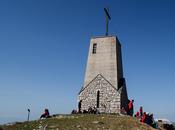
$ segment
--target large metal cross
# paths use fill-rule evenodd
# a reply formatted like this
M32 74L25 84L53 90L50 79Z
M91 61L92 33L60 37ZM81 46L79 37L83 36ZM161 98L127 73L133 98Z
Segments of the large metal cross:
M106 36L108 36L108 28L109 20L111 20L111 18L109 14L109 9L105 8L104 8L106 19Z

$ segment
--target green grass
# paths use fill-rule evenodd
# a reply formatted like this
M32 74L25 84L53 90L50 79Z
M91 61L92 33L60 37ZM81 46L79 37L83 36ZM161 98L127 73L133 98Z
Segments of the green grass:
M4 129L2 130L42 130L41 127L47 126L46 130L154 130L154 129L146 125L141 123L136 119L131 117L112 115L61 115L56 117L48 119L34 121L28 122L19 123L9 126L4 126L6 125L0 126Z

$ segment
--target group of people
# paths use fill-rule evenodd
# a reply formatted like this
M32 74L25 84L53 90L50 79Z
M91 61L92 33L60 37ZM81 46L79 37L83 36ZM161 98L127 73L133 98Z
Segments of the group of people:
M156 124L154 120L153 114L148 113L144 112L143 111L143 107L141 106L139 110L139 112L138 110L134 116L135 117L139 119L141 119L139 120L143 123L145 123L155 128L156 128ZM126 108L122 107L121 112L122 114L126 115L133 116L134 112L134 100L132 99L133 100L128 100L128 103ZM100 114L97 108L95 107L89 107L88 110L85 110L81 111L81 107L79 104L79 108L77 112L77 110L72 110L72 112L70 113L75 114L81 113L86 114ZM43 114L40 117L40 119L44 118L48 118L51 117L49 113L49 110L47 109L45 109Z
M137 117L138 118L143 116L143 107L141 106L139 110L139 112L138 110L134 116L135 117Z
M122 107L121 112L123 114L136 117L136 118L141 119L139 120L143 123L145 123L155 128L156 128L156 124L154 120L153 114L148 113L144 112L143 111L143 107L141 106L139 110L140 111L137 111L134 115L134 103L133 105L134 101L135 100L128 100L128 103L127 108Z
M143 113L143 109L144 108L140 107L139 112L138 110L134 116L139 119L141 119L139 120L143 123L145 123L153 127L154 128L158 127L157 126L154 120L153 114L152 113L144 112Z
M153 114L148 113L144 112L143 111L143 107L141 106L139 110L139 111L136 112L134 116L135 117L139 119L141 119L139 120L143 123L145 123L153 127L154 128L156 128L156 124L154 120ZM133 106L134 100L130 100L128 103L128 108L127 115L133 116L133 115L134 109L133 111L134 105Z
M82 112L80 108L78 111L74 110L72 110L71 114L99 114L99 112L97 108L95 107L89 107L88 110L83 110Z
M73 109L71 113L74 114L81 113L86 114L84 113L95 114L99 114L100 113L98 109L99 108L93 107L89 107L88 110L81 110L81 106L82 100L78 103L78 111L74 110ZM127 115L133 116L134 112L134 104L133 106L134 101L133 98L132 100L128 100L128 104L126 108L122 107L121 112L122 114Z
M148 113L144 112L142 116L140 121L149 125L153 127L154 128L156 128L156 124L154 120L153 114Z
M87 111L85 110L84 109L82 113L87 114L85 113L92 114L98 114L99 113L97 108L95 107L89 107Z

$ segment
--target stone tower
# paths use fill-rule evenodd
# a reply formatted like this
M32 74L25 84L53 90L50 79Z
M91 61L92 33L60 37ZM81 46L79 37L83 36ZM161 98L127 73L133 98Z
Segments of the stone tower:
M84 84L82 88L79 93L78 105L81 110L81 111L86 110L90 107L94 107L98 108L99 112L102 113L118 113L122 112L120 111L122 107L126 107L128 99L126 87L125 80L123 76L122 57L121 50L121 45L119 41L116 36L103 36L101 37L97 37L91 38L90 43L88 58L86 67L86 71L85 75Z

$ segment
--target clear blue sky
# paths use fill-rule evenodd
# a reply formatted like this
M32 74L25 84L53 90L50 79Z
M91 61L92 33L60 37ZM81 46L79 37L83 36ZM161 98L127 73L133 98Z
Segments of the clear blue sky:
M110 22L109 33L112 35L117 35L122 45L124 73L126 80L129 97L135 99L135 109L137 110L140 105L143 105L145 111L151 112L155 113L155 117L163 117L171 120L175 120L175 53L175 0L94 0L0 0L0 105L0 123L25 120L27 119L27 108L31 108L31 119L38 119L44 108L48 108L51 114L58 113L70 113L72 109L76 108L77 102L77 95L83 83L90 37L95 36L100 36L105 34L105 18L103 8L109 6L112 19Z

